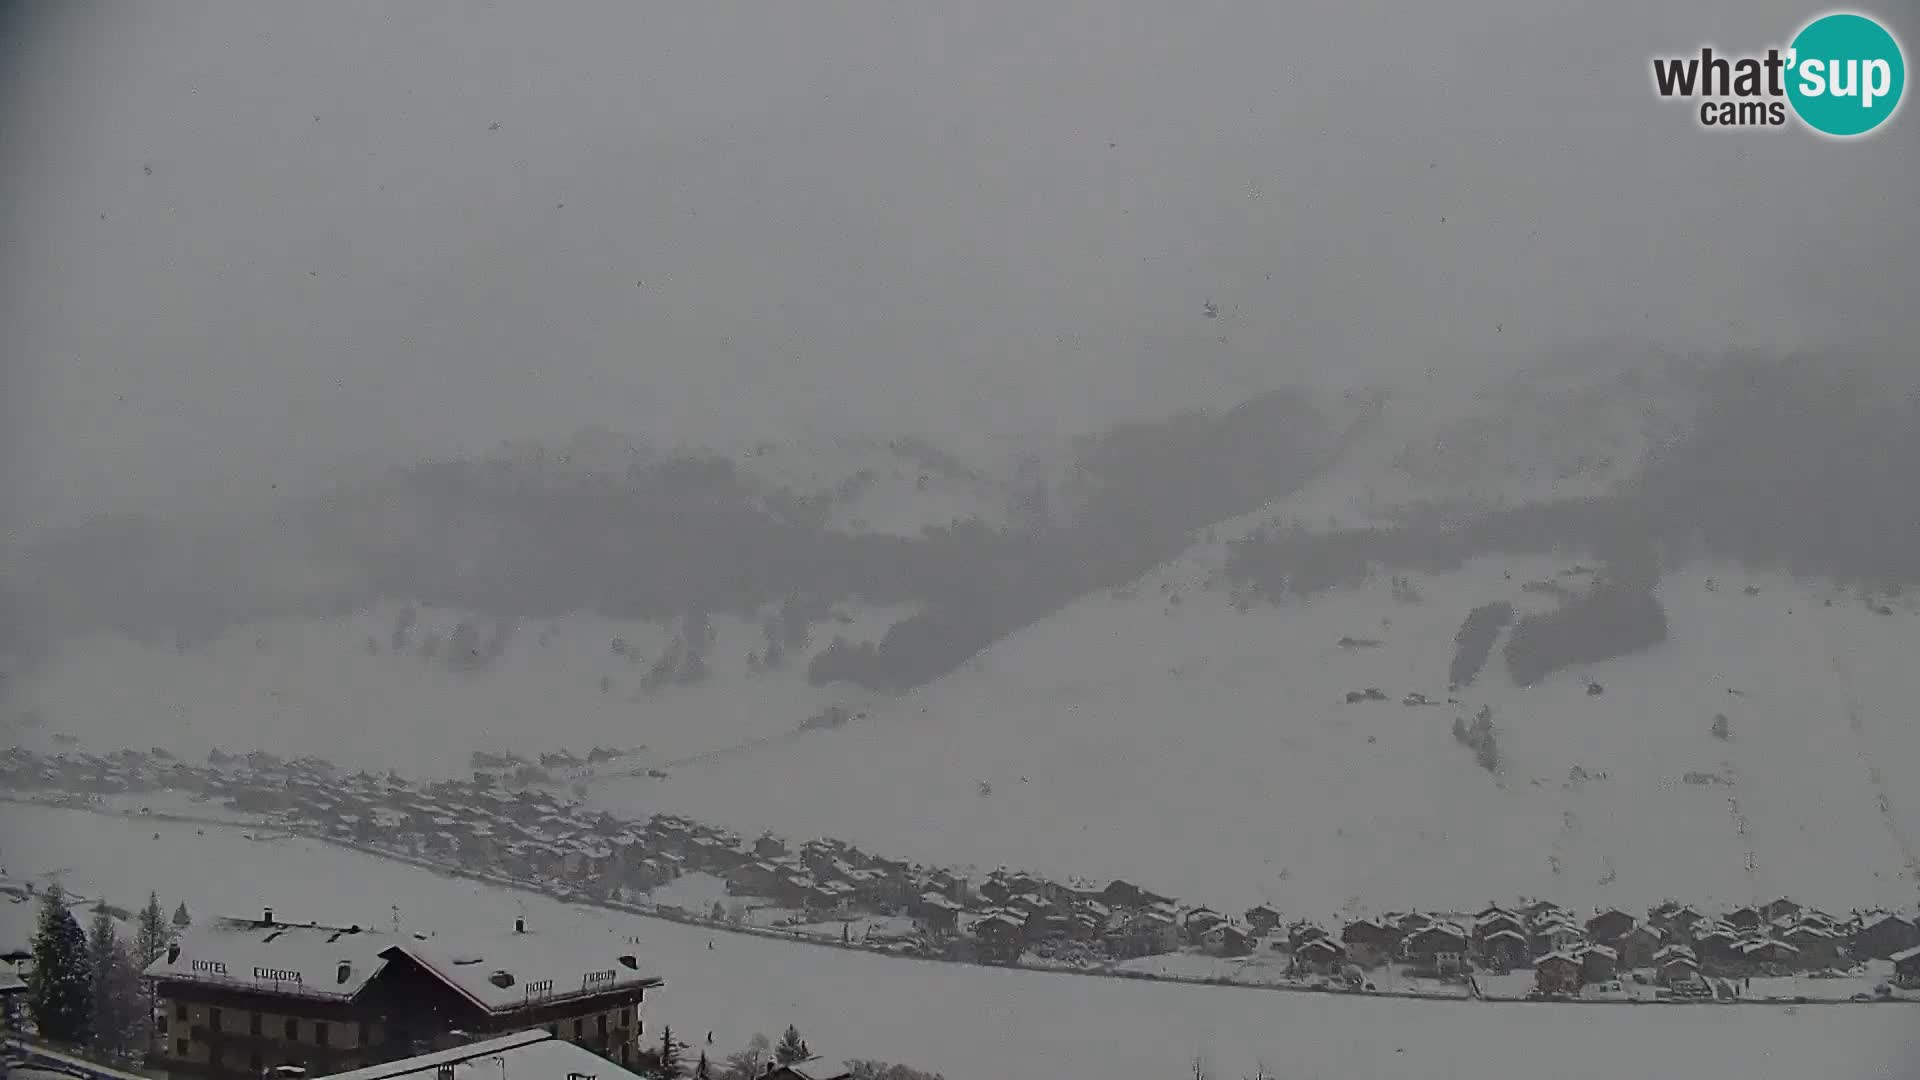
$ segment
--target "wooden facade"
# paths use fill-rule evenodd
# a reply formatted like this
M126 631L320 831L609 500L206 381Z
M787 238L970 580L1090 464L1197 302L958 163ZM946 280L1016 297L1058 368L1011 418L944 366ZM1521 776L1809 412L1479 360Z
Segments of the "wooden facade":
M634 1063L644 1043L642 1000L662 980L640 973L635 955L607 956L574 938L537 939L518 926L514 935L475 946L493 956L432 949L421 941L324 927L277 924L268 919L193 935L148 969L160 1013L149 1059L170 1075L235 1080L294 1065L314 1076L344 1072L514 1032L539 1028L621 1065Z
M350 1070L415 1055L476 1038L538 1027L625 1066L633 1062L644 1044L643 987L496 1012L481 1010L429 974L404 968L384 973L351 1002L318 1001L291 996L237 991L178 981L161 981L156 989L161 1011L152 1064L173 1074L226 1078L253 1077L281 1065L297 1065L316 1075Z

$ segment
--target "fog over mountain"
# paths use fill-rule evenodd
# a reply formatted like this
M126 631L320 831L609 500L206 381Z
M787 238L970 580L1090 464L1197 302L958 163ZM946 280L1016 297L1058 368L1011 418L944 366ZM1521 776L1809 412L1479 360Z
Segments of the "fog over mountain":
M1916 142L1904 127L1859 145L1827 146L1795 132L1715 139L1651 98L1645 58L1705 41L1759 47L1792 31L1806 12L1782 1L1673 6L1646 1L1606 8L1490 2L1473 13L1350 4L976 5L908 15L844 4L734 13L595 5L549 10L206 4L117 9L16 5L7 26L4 122L23 166L6 174L9 522L71 523L98 511L219 508L241 497L328 486L347 467L481 453L504 438L557 443L588 424L674 442L789 436L802 427L920 434L959 451L1030 431L1070 432L1241 400L1288 385L1415 385L1524 363L1566 341L1633 336L1684 349L1911 340L1916 226L1909 204Z

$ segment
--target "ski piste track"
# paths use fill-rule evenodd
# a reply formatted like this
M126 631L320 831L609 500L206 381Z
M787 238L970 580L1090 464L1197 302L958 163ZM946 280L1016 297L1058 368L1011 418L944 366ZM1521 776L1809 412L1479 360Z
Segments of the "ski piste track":
M1901 853L1906 877L1920 891L1920 849L1916 849L1893 811L1891 791L1869 747L1865 711L1854 690L1851 667L1843 650L1829 642L1829 650L1832 669L1839 678L1843 689L1848 729L1863 767L1875 791L1879 813L1892 839Z

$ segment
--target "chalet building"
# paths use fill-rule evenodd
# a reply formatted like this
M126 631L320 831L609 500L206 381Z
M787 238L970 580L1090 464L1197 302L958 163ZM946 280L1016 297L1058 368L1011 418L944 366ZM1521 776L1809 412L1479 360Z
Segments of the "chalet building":
M1621 939L1618 945L1621 965L1629 970L1651 967L1654 954L1667 944L1665 936L1659 928L1649 923L1643 923L1636 926Z
M1206 953L1213 956L1221 957L1244 956L1250 951L1250 939L1244 929L1229 923L1221 922L1208 929L1202 936L1200 944Z
M1583 980L1588 983L1598 983L1610 981L1618 976L1618 954L1616 950L1606 945L1589 945L1580 954Z
M1400 939L1396 932L1374 920L1368 919L1358 919L1346 923L1342 928L1340 937L1347 953L1355 963L1363 967L1371 967L1391 956Z
M1290 950L1297 952L1307 941L1331 937L1325 929L1312 923L1301 921L1289 926L1286 939Z
M1843 940L1832 932L1816 925L1807 924L1796 926L1782 934L1780 939L1797 950L1800 964L1810 968L1824 968L1839 963Z
M1660 985L1672 987L1693 985L1700 980L1700 966L1692 955L1685 951L1686 946L1670 946L1662 952L1663 956L1656 958L1656 978ZM1668 950L1681 950L1676 953Z
M1467 934L1450 922L1437 922L1423 931L1408 935L1403 948L1408 961L1422 967L1436 968L1440 962L1440 953L1451 953L1458 956L1467 951Z
M144 972L154 985L161 1015L152 1057L170 1076L255 1077L266 1069L292 1064L316 1073L342 1072L409 1056L469 1036L538 1027L621 1064L632 1061L642 1045L641 1002L662 980L642 970L632 945L529 933L521 921L511 933L453 941L314 924L287 925L268 912L260 919L219 919L188 931Z
M1851 936L1851 954L1864 959L1886 959L1897 953L1920 945L1920 930L1913 921L1892 913L1881 913L1865 918Z
M1543 955L1550 952L1573 952L1586 943L1586 935L1584 930L1568 920L1556 918L1535 927L1532 934L1532 945L1536 955Z
M950 933L955 930L962 906L940 892L928 891L920 896L913 909L913 916L918 923L929 930Z
M1012 913L996 910L972 923L970 931L974 939L976 958L985 963L1010 964L1017 961L1025 946L1025 921Z
M1245 921L1251 932L1257 936L1264 936L1277 929L1283 920L1281 914L1269 904L1263 903L1247 910L1244 914Z
M1226 923L1225 917L1209 908L1197 907L1187 912L1182 919L1183 933L1188 943L1196 945L1201 944L1206 934L1216 927Z
M1535 961L1536 987L1541 994L1573 994L1578 992L1582 983L1582 964L1576 957L1564 952L1551 952Z
M1571 919L1572 915L1561 906L1550 901L1540 900L1526 906L1524 913L1529 925L1535 925L1553 919Z
M1479 954L1484 964L1497 971L1523 970L1531 960L1531 952L1527 938L1516 930L1500 929L1489 934L1479 942Z
M1634 926L1636 920L1631 916L1617 909L1608 909L1587 920L1585 926L1586 935L1594 942L1611 946L1615 946Z
M1124 880L1115 879L1104 888L1100 897L1103 902L1116 907L1145 908L1172 902L1171 898L1160 896Z
M1736 954L1750 967L1781 969L1795 966L1800 962L1799 949L1792 945L1773 939L1758 938L1740 942L1735 948Z
M1308 940L1295 950L1292 966L1296 973L1330 974L1339 967L1345 958L1342 948L1327 938L1320 937Z
M1804 909L1801 905L1786 897L1781 897L1766 904L1761 910L1762 918L1771 923L1784 918L1789 919L1796 919Z
M1672 939L1682 941L1692 938L1693 928L1705 917L1698 910L1690 905L1666 903L1650 911L1649 922Z
M1179 944L1179 926L1176 920L1160 910L1148 910L1134 913L1123 922L1120 950L1130 956L1155 955L1175 951Z
M1476 942L1483 941L1488 935L1501 931L1510 931L1524 935L1526 928L1519 916L1494 908L1477 916L1473 928L1473 937Z
M1920 989L1920 945L1895 954L1890 957L1894 968L1894 985L1910 989Z

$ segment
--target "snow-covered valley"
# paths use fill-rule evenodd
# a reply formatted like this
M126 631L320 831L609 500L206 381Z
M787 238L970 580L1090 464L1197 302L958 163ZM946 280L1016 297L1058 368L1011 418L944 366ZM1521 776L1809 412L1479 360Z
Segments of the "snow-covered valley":
M1920 696L1920 612L1894 586L1848 587L1692 557L1665 568L1653 590L1664 627L1657 641L1515 680L1500 629L1479 679L1452 691L1468 615L1504 603L1523 621L1591 590L1604 565L1590 551L1539 544L1416 567L1361 560L1361 575L1278 596L1232 566L1236 545L1278 521L1297 529L1374 527L1419 500L1508 507L1607 491L1682 425L1696 382L1673 363L1567 372L1471 394L1344 395L1304 441L1321 465L1284 498L1192 531L1190 544L1143 576L1043 611L959 664L904 693L809 677L829 640L864 648L891 638L930 605L842 597L817 606L785 637L780 606L652 621L578 612L524 618L387 599L341 614L243 621L204 641L158 642L100 630L64 638L7 693L8 739L41 752L159 746L188 757L259 750L416 777L466 777L478 755L604 752L595 766L555 768L553 782L630 819L668 810L747 833L843 838L892 857L981 869L1009 865L1050 876L1114 878L1233 911L1263 901L1311 918L1409 907L1464 908L1521 895L1639 910L1665 897L1725 907L1786 894L1831 910L1912 906L1920 870L1920 802L1898 786L1897 762L1920 759L1910 703ZM1019 468L971 469L914 443L838 439L828 451L757 445L738 452L741 474L823 495L813 509L852 529L854 514L892 543L969 509L982 522L1003 522ZM598 447L595 485L648 460L635 448ZM978 626L935 622L920 634L953 655ZM1483 714L1498 748L1480 759L1455 727ZM1027 556L983 523L981 562ZM943 593L949 606L995 568L964 567ZM1058 465L1026 460L1038 488L1067 490ZM539 477L555 465L537 454L501 467ZM486 536L454 545L473 559L495 549ZM443 592L471 587L458 575L434 579ZM352 519L376 536L393 520Z
M366 926L389 926L397 906L403 927L422 933L507 924L522 915L534 926L640 941L644 956L668 982L648 1004L648 1025L669 1024L699 1045L712 1030L715 1046L734 1049L754 1033L796 1023L821 1053L906 1061L958 1080L1040 1076L1154 1080L1188 1074L1194 1057L1205 1056L1216 1076L1249 1074L1261 1062L1279 1076L1510 1080L1543 1076L1566 1080L1669 1073L1728 1080L1902 1077L1920 1052L1908 1007L1791 1006L1595 1008L1376 1000L1125 982L947 965L738 937L582 908L484 886L305 840L236 827L195 826L6 803L0 810L8 874L27 879L57 873L75 890L132 905L154 890L169 906L182 900L198 918L273 907L287 919L359 920Z

